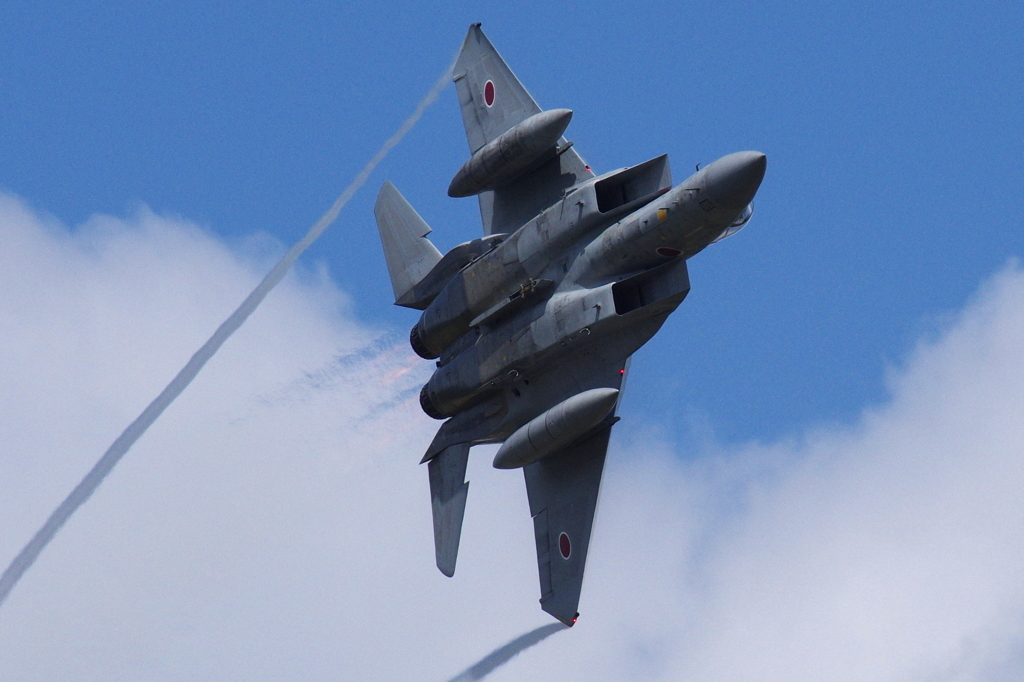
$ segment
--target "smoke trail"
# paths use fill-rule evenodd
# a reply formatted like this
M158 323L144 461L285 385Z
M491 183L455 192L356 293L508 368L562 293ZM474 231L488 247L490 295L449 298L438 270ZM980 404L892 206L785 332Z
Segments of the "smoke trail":
M312 226L305 236L288 251L234 312L226 319L167 386L123 432L82 480L50 516L42 527L14 559L0 577L0 606L16 584L67 520L94 492L122 457L175 399L179 396L222 345L245 321L283 277L298 258L336 219L340 211L366 181L373 170L415 125L429 105L433 103L448 84L454 64L454 59L419 103L414 111L362 169L323 216Z
M524 650L538 643L556 632L566 629L568 627L560 623L551 623L524 634L500 647L463 672L453 678L448 682L474 682L482 679L499 667L513 658Z

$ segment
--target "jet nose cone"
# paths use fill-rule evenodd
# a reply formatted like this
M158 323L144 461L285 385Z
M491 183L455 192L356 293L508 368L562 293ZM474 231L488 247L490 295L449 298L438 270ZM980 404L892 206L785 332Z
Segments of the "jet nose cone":
M766 156L762 153L754 151L746 151L731 154L718 159L706 168L706 188L714 204L722 208L740 210L746 207L753 199L763 179L766 168Z

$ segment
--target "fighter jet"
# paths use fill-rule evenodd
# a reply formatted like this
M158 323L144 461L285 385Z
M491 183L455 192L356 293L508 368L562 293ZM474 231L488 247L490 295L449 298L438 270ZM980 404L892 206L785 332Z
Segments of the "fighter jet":
M410 333L410 345L419 356L436 361L436 369L419 396L427 415L444 421L422 459L428 467L437 566L446 577L454 574L469 484L464 477L471 445L501 443L492 465L499 469L522 469L533 519L542 609L569 626L576 622L585 564L609 439L632 354L653 337L690 291L686 261L711 244L735 233L750 220L753 198L766 172L766 155L749 150L722 157L673 187L667 155L597 176L564 136L573 113L568 109L541 110L476 23L470 28L452 73L471 154L447 188L450 197L478 196L484 236L455 247L443 256L428 239L431 229L389 181L382 186L374 210L397 305L423 311Z

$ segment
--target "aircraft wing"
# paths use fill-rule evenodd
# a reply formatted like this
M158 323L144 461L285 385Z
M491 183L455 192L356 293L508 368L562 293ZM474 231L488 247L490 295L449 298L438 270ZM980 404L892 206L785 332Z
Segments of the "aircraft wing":
M542 609L570 627L577 617L584 571L598 499L611 428L618 419L615 415L616 407L603 421L581 440L560 451L523 468L530 510L534 525ZM590 347L559 363L558 371L535 377L534 385L551 384L560 395L550 401L560 400L589 389L605 387L623 390L628 364Z
M576 621L583 576L611 428L611 424L605 424L597 432L562 452L526 466L524 472L531 513L533 517L541 592L541 608L570 627Z
M474 24L469 31L454 69L454 78L471 154L530 116L541 112L540 108L509 68L482 31L479 24ZM478 196L485 234L511 233L563 196L566 189L594 176L587 165L563 137L556 145L561 152L537 168L498 190L484 192Z

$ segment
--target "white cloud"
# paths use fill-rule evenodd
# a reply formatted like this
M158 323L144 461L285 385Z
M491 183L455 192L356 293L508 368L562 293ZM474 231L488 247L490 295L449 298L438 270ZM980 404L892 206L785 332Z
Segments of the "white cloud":
M521 477L491 470L486 452L470 464L471 493L457 577L446 580L433 567L426 474L416 463L437 424L420 413L415 395L430 369L408 351L401 333L383 334L352 319L344 296L321 271L305 271L284 281L65 527L0 610L0 669L5 680L354 679L447 679L514 636L550 621L539 609L531 531ZM720 450L683 463L666 443L613 443L578 626L546 640L494 673L491 679L940 680L1011 679L1020 676L1024 598L1024 361L1024 274L1013 265L995 277L949 328L891 373L892 401L868 410L855 428L813 428L801 442ZM0 561L7 562L96 459L258 281L268 264L235 252L193 225L140 210L125 220L100 216L71 231L9 197L0 199L0 386Z
M650 455L636 445L618 457L606 480L601 533L591 561L587 610L622 635L622 647L614 657L605 653L587 674L612 666L624 678L632 666L646 666L654 678L736 680L958 680L1020 677L1024 606L1024 423L1024 273L1012 266L996 276L938 340L919 346L903 370L891 373L892 401L866 411L856 427L811 430L802 442L749 447L686 465L666 454ZM628 575L639 575L641 585L619 583Z

